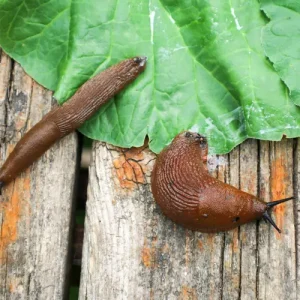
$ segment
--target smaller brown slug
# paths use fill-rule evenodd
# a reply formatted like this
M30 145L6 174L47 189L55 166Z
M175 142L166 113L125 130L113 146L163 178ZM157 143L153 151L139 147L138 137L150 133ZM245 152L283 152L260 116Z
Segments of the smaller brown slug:
M70 99L61 106L58 106L45 115L43 119L28 131L17 144L12 152L9 156L0 170L0 193L3 186L13 180L17 175L28 167L53 145L57 141L71 132L78 128L87 120L99 110L99 108L118 93L136 78L146 68L146 57L136 57L122 61L100 73L83 84Z
M165 215L175 222L189 229L202 232L216 232L229 230L246 223L263 218L263 219L271 224L279 233L281 232L273 220L270 215L270 210L275 206L286 201L293 199L293 197L267 203L254 196L222 182L210 175L204 166L202 158L208 143L204 137L196 133L185 131L176 136L171 144L164 149L158 156L151 177L151 186L153 195L155 200Z

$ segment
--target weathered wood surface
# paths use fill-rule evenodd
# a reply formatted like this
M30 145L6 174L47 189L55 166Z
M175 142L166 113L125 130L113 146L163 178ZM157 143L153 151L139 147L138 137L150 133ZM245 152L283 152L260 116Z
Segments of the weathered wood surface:
M90 172L84 242L80 294L80 299L222 299L291 299L299 299L299 260L296 259L299 254L299 202L289 202L275 209L273 215L282 231L281 236L269 225L261 221L245 225L226 233L204 234L190 231L174 224L163 216L152 198L149 182L155 156L147 149L122 150L99 142L94 144L93 159ZM267 201L292 196L294 192L297 200L300 194L298 189L300 169L298 161L300 157L296 140L284 140L280 142L260 142L253 140L248 140L228 155L209 158L209 169L214 176L246 191L258 195Z
M102 143L95 143L90 176L80 292L80 299L261 299L299 299L300 255L300 206L298 201L287 203L277 208L273 214L283 231L280 236L269 225L262 222L252 223L226 233L206 234L192 232L174 224L163 216L153 200L150 189L150 174L156 157L147 149L122 150ZM4 189L0 204L0 299L63 299L66 295L70 230L77 159L77 135L71 135L53 147L35 164ZM244 190L258 195L265 200L274 200L294 195L299 200L300 164L300 151L298 140L284 140L280 142L261 142L249 140L226 156L209 158L209 168L213 175ZM23 72L19 65L12 62L0 49L0 166L22 135L48 112L53 104L51 93L42 88Z
M0 203L0 299L62 299L66 291L67 266L69 249L70 229L73 201L73 195L77 162L77 135L72 134L61 141L44 154L42 158L13 182L4 188ZM0 49L0 166L21 136L47 113L54 104L51 93L37 84L28 76L24 72L17 63L13 63Z

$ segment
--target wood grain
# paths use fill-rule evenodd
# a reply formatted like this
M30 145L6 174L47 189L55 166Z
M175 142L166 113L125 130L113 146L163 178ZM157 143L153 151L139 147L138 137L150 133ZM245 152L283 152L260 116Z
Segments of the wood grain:
M282 230L281 235L262 222L259 228L258 235L258 259L259 266L257 274L258 280L258 291L259 299L269 299L272 295L279 299L297 299L296 255L296 237L294 211L293 207L297 203L298 199L293 203L286 203L274 209L273 217ZM275 200L293 195L293 167L294 163L293 154L293 140L284 139L280 142L260 142L260 196L265 199L270 200Z
M57 144L43 155L32 167L23 173L13 182L4 188L0 204L0 299L62 299L66 292L66 281L68 269L68 261L70 230L73 202L73 196L77 163L77 135L72 134ZM52 93L41 87L28 76L17 63L13 63L2 51L0 61L0 135L1 140L0 153L0 164L2 164L16 143L24 133L42 118L53 106Z
M162 215L152 197L149 182L155 156L147 148L133 149L127 151L98 142L94 144L92 164L90 170L81 280L80 299L148 299L293 299L297 299L296 254L297 247L294 215L298 204L289 202L279 209L275 210L273 215L283 230L279 236L273 228L261 221L251 223L226 233L206 234L189 231L173 223ZM213 156L209 158L208 168L213 175L248 192L259 195L267 201L291 196L293 192L293 165L295 164L293 156L293 140L284 140L280 142L260 142L249 139L226 156Z

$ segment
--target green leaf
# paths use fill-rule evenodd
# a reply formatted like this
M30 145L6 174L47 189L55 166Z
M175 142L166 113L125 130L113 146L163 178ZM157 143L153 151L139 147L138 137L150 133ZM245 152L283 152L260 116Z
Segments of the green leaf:
M22 64L26 71L42 84L56 91L55 96L61 103L70 97L82 83L105 68L125 58L145 54L148 58L147 70L129 87L104 107L80 129L86 136L125 147L142 145L146 134L150 137L150 149L158 153L179 131L191 129L208 136L211 153L226 153L248 137L272 140L280 140L284 134L292 138L300 134L300 111L289 99L286 88L264 54L260 41L260 33L266 22L257 1L233 0L229 1L219 0L194 1L190 0L151 0L147 1L133 0L72 1L2 0L0 4L0 43L6 52Z
M300 71L300 2L292 0L261 0L261 7L266 14L271 20L263 30L262 39L264 49L266 54L274 64L276 70L289 89L291 98L295 104L300 105L300 81L299 77Z

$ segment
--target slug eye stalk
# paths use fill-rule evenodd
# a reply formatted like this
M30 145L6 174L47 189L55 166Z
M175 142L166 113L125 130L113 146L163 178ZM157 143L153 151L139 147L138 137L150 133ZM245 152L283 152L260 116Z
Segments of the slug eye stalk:
M288 198L287 198L279 200L266 203L267 209L263 214L263 219L267 222L269 222L280 234L281 232L281 231L276 224L272 218L269 212L273 207L277 205L287 201L295 199L293 198L295 197L290 197Z
M279 200L266 203L267 207L270 208L271 208L277 205L287 201L292 200L295 198L293 197L288 197L290 198L286 198Z

